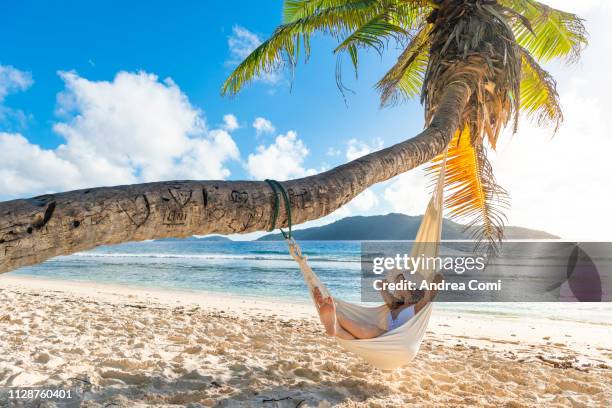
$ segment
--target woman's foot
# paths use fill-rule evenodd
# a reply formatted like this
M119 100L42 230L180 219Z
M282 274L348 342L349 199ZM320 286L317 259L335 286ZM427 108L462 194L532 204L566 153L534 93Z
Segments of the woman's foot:
M313 296L315 300L319 314L320 320L324 326L327 335L331 336L335 336L336 332L336 310L334 302L331 296L324 299L319 289L315 287L313 291Z

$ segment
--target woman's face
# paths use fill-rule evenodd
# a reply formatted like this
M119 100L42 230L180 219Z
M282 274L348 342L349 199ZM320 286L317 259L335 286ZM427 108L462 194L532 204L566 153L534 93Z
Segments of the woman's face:
M406 289L396 289L395 291L395 295L399 298L403 299L403 301L409 303L412 299L412 294L410 290ZM404 277L401 273L396 279L395 283L398 284L402 284L405 279Z
M418 301L420 297L421 291L420 290L396 289L395 294L396 297L403 299L404 303L412 304ZM414 282L418 285L422 278L418 275L411 275L407 280L401 273L396 279L395 283L401 283L405 280L408 282Z

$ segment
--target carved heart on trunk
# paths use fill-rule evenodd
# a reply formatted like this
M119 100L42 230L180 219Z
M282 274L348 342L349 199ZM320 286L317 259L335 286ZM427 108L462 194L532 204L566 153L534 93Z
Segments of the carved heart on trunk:
M148 218L150 214L150 210L149 203L145 195L141 194L132 199L128 198L121 199L117 202L120 208L130 219L137 228L145 223Z
M169 189L170 194L174 200L180 207L184 207L191 199L193 191L191 190L190 190Z

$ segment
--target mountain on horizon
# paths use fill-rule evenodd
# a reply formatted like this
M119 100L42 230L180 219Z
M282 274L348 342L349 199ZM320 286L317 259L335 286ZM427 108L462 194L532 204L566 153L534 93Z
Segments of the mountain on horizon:
M298 240L411 240L415 237L423 216L412 216L396 213L391 213L386 215L364 216L354 216L344 218L324 226L314 227L293 231L293 236ZM505 239L558 239L558 236L542 231L513 226L506 226L505 231ZM453 240L470 239L469 234L464 232L465 226L445 218L443 222L442 239ZM284 240L280 233L273 233L258 238L257 241L271 241Z

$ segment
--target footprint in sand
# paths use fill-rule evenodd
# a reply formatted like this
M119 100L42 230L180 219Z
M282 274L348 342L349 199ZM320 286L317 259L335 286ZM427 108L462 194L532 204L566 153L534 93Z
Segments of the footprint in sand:
M46 364L50 361L51 357L48 353L44 352L40 352L34 357L34 361L41 364Z
M151 361L144 361L132 359L108 359L100 362L99 364L102 366L115 368L123 370L135 370L140 369L144 370L150 368L154 365Z
M149 378L145 375L137 373L128 373L123 371L115 370L107 370L99 373L100 377L104 379L110 379L119 380L125 384L134 385L144 385L149 383Z
M189 339L187 337L183 336L173 335L171 335L167 337L168 340L176 344L187 344L189 343Z
M315 371L307 368L298 368L293 371L295 375L300 377L309 379L315 381L316 381L320 379L321 375L319 371Z

